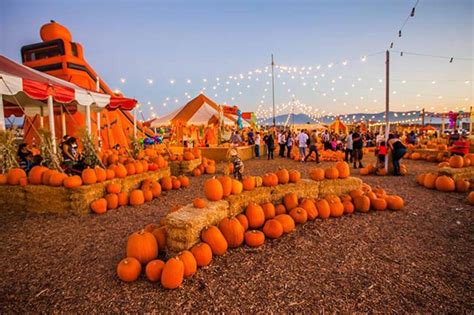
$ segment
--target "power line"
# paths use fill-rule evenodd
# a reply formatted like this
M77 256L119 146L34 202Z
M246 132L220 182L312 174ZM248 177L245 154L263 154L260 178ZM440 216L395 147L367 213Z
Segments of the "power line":
M417 0L411 10L409 15L407 16L402 25L399 29L398 32L398 37L395 37L398 38L402 37L403 30L411 17L414 17L415 15L416 8L419 3L420 0ZM390 43L389 49L392 49L394 46L395 39Z
M394 52L400 53L400 56L409 55L425 57L437 58L441 59L445 59L450 60L450 62L451 64L454 60L471 61L474 59L472 58L458 57L453 56L449 56L437 55L420 53L403 51L399 51L391 50Z

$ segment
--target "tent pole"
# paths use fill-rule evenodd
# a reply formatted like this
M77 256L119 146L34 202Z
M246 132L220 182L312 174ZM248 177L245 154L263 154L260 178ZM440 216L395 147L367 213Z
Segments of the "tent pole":
M5 120L4 111L3 100L3 96L4 95L0 94L0 131L5 131Z
M43 107L40 107L40 128L43 129L44 129L44 118Z
M63 138L67 133L66 126L66 119L64 110L62 104L60 108L61 112L61 120L62 134Z
M388 141L389 133L389 97L390 93L389 89L390 87L389 80L390 60L390 53L388 49L386 52L386 62L385 60L386 66L386 98L385 119L385 141ZM385 170L388 175L388 156L385 160Z
M97 116L96 120L98 139L98 143L102 142L101 141L101 115L100 110L98 113L97 111ZM99 92L100 94L100 79L97 75L96 80L96 92ZM101 146L99 146L99 151L101 150Z
M441 116L441 135L444 135L445 123L445 117L444 112Z
M86 106L86 129L88 134L90 135L91 133L91 112L90 105L88 106Z
M49 126L51 134L51 138L53 146L53 153L56 154L57 152L56 143L55 128L54 115L53 98L50 94L48 97L49 122Z
M135 139L137 135L137 122L136 117L137 111L135 106L133 118L133 135Z
M473 113L472 106L470 106L469 122L469 131L471 136L472 136L473 126Z

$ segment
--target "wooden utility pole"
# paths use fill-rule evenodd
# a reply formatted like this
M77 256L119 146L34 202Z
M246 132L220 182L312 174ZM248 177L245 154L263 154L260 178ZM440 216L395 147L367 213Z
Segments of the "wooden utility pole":
M425 124L425 108L422 108L421 115L422 115L421 119L422 117L422 126L426 125Z
M272 85L272 96L273 114L273 125L274 129L276 125L276 121L275 104L275 99L274 82L274 63L273 54L271 54L271 61Z
M385 92L386 94L385 122L385 141L388 141L390 125L389 127L389 98L390 92L389 88L390 88L389 80L390 60L390 53L388 49L386 52L386 62L385 60L386 66L386 90ZM388 155L385 161L385 170L388 175Z

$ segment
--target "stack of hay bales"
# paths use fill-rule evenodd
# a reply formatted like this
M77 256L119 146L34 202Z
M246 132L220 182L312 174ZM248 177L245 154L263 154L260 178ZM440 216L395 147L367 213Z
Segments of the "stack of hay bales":
M201 158L191 160L187 161L169 161L169 165L171 170L171 174L174 176L177 176L191 173L195 168L199 166L202 162Z
M307 179L303 179L297 183L293 183L271 187L258 187L251 191L245 191L238 195L230 195L224 200L217 202L209 202L205 208L201 209L194 208L191 203L182 208L167 215L166 219L167 241L167 250L169 255L175 254L183 250L187 250L200 241L201 231L206 227L217 224L220 220L226 217L233 217L244 211L248 204L252 202L259 204L269 202L280 202L285 195L289 193L294 193L300 198L322 198L329 194L343 195L348 193L361 187L362 182L359 178L349 177L350 178L332 180L314 181Z
M452 177L455 181L461 179L466 180L470 180L474 179L474 166L467 166L469 167L457 168L447 167L439 168L438 171L438 175L445 175L449 177Z

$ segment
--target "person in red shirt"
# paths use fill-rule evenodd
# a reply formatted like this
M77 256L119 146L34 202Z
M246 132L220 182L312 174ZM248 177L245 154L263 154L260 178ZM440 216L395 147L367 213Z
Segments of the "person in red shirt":
M452 147L450 148L451 154L452 155L459 155L464 156L464 155L469 153L469 143L465 138L461 136L459 139L459 140L454 141Z
M385 167L385 160L387 152L387 149L385 141L381 141L379 146L378 149L378 155L377 155L380 169Z

